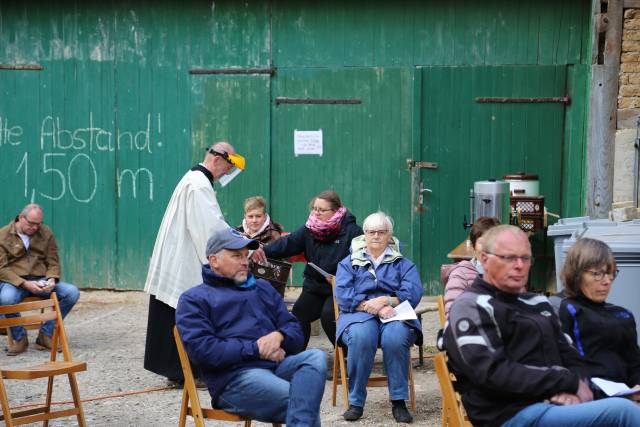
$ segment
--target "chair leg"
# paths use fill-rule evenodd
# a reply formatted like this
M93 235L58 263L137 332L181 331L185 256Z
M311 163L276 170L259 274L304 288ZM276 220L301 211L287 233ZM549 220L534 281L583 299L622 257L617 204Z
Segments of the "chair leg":
M337 345L334 354L334 358L332 368L332 406L336 407L337 396L338 380L339 382L338 371L338 356Z
M86 422L84 414L78 386L75 375L75 373L69 373L68 376L73 398L74 404L78 411L77 417L78 423L80 427L86 427Z
M336 355L338 355L338 351L339 349L339 354L340 374L343 392L343 400L344 408L346 411L349 407L348 392L347 376L347 372L343 349L341 348L336 348Z
M3 379L0 374L0 403L2 407L2 410L4 418L5 424L8 427L13 427L13 421L11 413L11 409L8 401ZM11 333L8 331L9 335Z
M251 427L252 423L253 422L249 419L248 421L247 419L244 423L244 427Z
M411 407L414 412L416 411L416 401L415 384L412 365L410 357L409 364L409 368L408 375L409 383L410 401Z
M46 398L45 403L45 408L44 412L48 414L51 410L52 393L54 378L56 377L50 376L52 377L48 377L47 390ZM48 427L48 420L43 420L43 427Z
M188 404L188 394L186 388L183 387L182 399L179 418L179 423L178 427L185 427L186 423L187 410Z

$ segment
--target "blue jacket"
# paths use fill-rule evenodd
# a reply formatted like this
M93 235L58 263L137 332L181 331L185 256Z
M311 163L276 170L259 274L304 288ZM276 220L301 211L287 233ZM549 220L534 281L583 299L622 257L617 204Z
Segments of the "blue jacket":
M176 309L176 323L191 361L201 369L214 403L219 394L238 371L254 368L275 369L276 362L261 359L256 341L261 337L274 331L280 332L285 336L281 346L287 355L295 354L303 350L304 342L299 322L287 310L282 298L268 281L257 279L254 286L247 288L240 288L230 279L220 276L211 270L207 264L202 269L203 283L184 292L180 297Z
M336 337L340 338L345 329L352 323L363 322L374 317L368 313L354 310L362 301L381 296L395 296L402 302L408 300L414 309L420 302L422 296L423 288L416 266L410 261L402 256L398 250L398 244L396 238L390 246L392 252L387 254L375 270L371 262L364 252L364 236L352 240L352 254L343 259L338 265L336 279L335 293L340 312L337 324ZM416 342L419 346L422 342L422 329L418 319L405 322L416 331Z

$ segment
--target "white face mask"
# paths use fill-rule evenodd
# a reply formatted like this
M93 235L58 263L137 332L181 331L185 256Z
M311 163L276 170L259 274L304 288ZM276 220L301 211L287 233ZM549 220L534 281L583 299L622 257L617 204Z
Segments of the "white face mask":
M230 172L218 178L218 182L220 183L222 187L226 187L242 170L234 167Z

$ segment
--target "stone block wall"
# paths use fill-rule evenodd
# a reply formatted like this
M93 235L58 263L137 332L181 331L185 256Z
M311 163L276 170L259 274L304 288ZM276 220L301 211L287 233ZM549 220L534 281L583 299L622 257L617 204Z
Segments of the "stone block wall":
M613 202L620 202L633 200L633 173L635 153L634 143L636 136L636 126L640 111L640 9L626 9L624 15L618 97L617 128L615 143L614 186Z

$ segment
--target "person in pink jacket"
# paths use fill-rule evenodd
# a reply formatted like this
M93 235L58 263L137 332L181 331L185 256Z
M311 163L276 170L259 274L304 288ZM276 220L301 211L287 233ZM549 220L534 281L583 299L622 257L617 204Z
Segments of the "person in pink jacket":
M477 276L483 273L482 267L475 257L468 261L464 260L455 264L443 265L441 273L441 279L445 287L444 294L445 314L448 319L449 310L455 299L471 285ZM479 245L478 241L483 234L489 229L500 224L499 220L494 217L481 217L476 220L471 229L469 239L476 255L479 250Z

